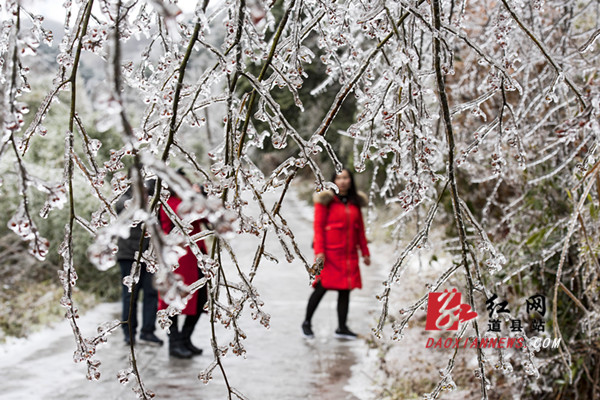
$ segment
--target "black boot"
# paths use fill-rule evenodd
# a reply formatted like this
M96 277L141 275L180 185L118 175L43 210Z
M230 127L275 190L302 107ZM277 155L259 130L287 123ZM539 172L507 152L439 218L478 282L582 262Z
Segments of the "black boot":
M169 334L169 355L173 357L184 359L188 359L192 357L192 352L185 347L183 342L182 333L178 329L178 325L177 316L173 316L175 317L170 317L172 322Z
M203 351L201 348L197 348L191 341L190 338L184 338L183 343L184 347L192 353L192 355L200 355L204 352Z
M193 356L192 352L185 347L182 341L178 340L174 341L170 341L169 346L169 355L173 357L184 359L188 359L192 357Z
M199 314L198 316L186 316L182 329L181 333L183 346L193 354L191 355L201 355L203 352L203 350L197 347L191 342L191 338L195 325L199 318Z

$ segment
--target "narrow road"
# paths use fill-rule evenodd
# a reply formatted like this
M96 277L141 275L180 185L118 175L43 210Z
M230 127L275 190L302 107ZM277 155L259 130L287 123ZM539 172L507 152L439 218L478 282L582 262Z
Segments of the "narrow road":
M298 260L288 265L274 233L270 231L267 250L279 259L279 264L263 261L254 282L265 305L263 309L271 315L271 326L268 330L250 318L247 307L239 324L247 335L245 346L247 351L245 359L229 353L223 361L229 382L250 400L277 399L367 400L372 398L366 354L368 350L365 340L341 341L333 338L337 325L336 308L337 292L327 293L313 320L316 338L308 341L302 337L300 327L311 290L306 271ZM135 399L131 386L120 385L116 378L117 372L128 367L128 351L120 331L111 336L108 342L99 347L97 357L102 363L100 380L92 383L86 380L84 366L72 363L74 344L70 328L65 321L22 341L0 346L0 399ZM216 369L211 382L207 386L197 379L198 373L209 365L213 358L210 346L210 326L207 316L203 315L194 333L194 342L206 352L188 361L169 358L166 345L161 348L140 344L136 345L136 355L145 385L156 393L157 399L194 399L219 400L228 398L221 372ZM367 337L374 322L373 312L380 306L374 296L380 291L382 275L388 267L376 261L385 257L373 254L374 267L362 267L364 289L353 291L351 296L349 326L359 334ZM283 208L283 214L298 240L301 250L312 261L312 209L297 199L292 191ZM84 336L92 336L99 323L119 318L119 303L102 304L80 318ZM258 239L247 235L232 241L242 269L248 274ZM220 346L228 343L233 334L219 325L218 336ZM226 271L229 279L237 281L233 265L226 257ZM265 197L268 208L276 200L275 193ZM158 328L157 334L166 341L166 334Z

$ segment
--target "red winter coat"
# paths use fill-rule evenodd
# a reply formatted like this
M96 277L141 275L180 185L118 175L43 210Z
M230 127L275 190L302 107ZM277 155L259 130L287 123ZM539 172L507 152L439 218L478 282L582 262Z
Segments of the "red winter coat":
M198 266L196 257L188 246L187 253L178 260L179 267L174 272L182 276L185 284L189 285L195 282L202 276ZM194 293L187 303L186 307L182 310L182 314L187 315L196 315L203 311L198 309L198 295L201 290L206 290L204 287ZM168 233L172 230L174 225L162 207L160 208L160 221L163 232ZM179 206L182 200L175 195L172 195L167 202L167 203L176 214ZM201 232L201 221L196 221L192 223L193 229L190 236ZM206 246L203 240L196 243L203 254L207 254ZM159 310L166 309L168 305L159 295L159 302L158 306Z
M314 196L315 207L314 230L314 251L315 255L322 253L326 255L323 269L314 284L320 281L323 288L339 290L361 288L362 286L359 264L358 247L364 257L370 255L367 245L363 220L360 207L349 202L345 205L332 191L324 191ZM362 204L366 204L366 196L362 193L358 193Z

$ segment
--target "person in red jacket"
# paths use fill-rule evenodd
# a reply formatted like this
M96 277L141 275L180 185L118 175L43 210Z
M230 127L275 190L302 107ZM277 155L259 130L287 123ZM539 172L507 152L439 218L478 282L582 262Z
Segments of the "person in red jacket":
M349 304L350 290L362 287L359 263L358 248L361 253L365 264L370 266L370 255L365 234L364 224L360 207L367 205L367 196L361 192L357 192L351 172L347 169L343 169L341 173L333 176L332 180L337 186L340 192L324 191L314 196L315 209L314 226L314 248L315 258L324 261L324 267L313 283L314 290L309 299L307 307L305 320L302 325L303 334L309 338L315 337L311 325L311 319L317 307L327 290L337 290L339 294L337 307L338 319L338 327L335 333L337 338L354 339L357 335L346 326Z
M179 328L177 315L170 317L172 322L169 331L169 354L174 357L179 358L190 358L194 355L198 355L202 354L202 349L198 348L192 344L191 339L192 334L201 314L204 310L203 308L208 299L206 285L194 293L187 303L181 314L186 315L181 331ZM204 276L198 266L198 262L196 257L188 245L186 254L178 260L178 267L174 272L182 277L185 285L189 285L195 282L200 278ZM163 208L161 207L159 216L162 229L165 233L169 233L173 229L174 225ZM167 202L170 208L177 214L178 208L182 201L173 191ZM197 234L202 230L201 225L202 221L195 221L192 223L193 229L189 236ZM167 308L168 304L159 296L158 310L163 310ZM200 250L203 254L207 254L207 250L204 241L198 241L197 243ZM198 187L195 189L200 192L202 190Z

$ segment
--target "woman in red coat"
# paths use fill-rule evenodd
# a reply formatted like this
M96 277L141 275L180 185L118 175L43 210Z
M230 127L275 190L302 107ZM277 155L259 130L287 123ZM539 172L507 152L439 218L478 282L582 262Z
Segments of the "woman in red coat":
M179 330L177 315L170 317L172 322L169 331L169 355L179 358L189 358L193 356L202 354L202 350L193 345L191 341L191 337L196 324L200 317L207 299L207 294L206 285L194 293L187 303L181 314L186 315L182 328ZM190 285L195 282L200 278L204 276L198 266L198 261L188 245L186 254L178 260L178 267L174 272L182 277L185 285ZM160 213L160 221L163 232L168 233L175 227L162 207L161 206ZM170 208L177 214L178 208L182 201L173 191L167 202ZM197 234L202 230L201 225L202 221L195 221L192 223L193 229L189 236ZM207 254L206 245L202 240L196 243L203 254ZM159 310L166 309L168 305L159 297Z
M337 194L332 191L325 191L315 195L314 200L315 206L314 229L314 248L315 258L324 260L324 266L321 272L315 279L313 292L308 303L305 320L302 325L302 329L305 336L310 338L314 337L311 325L311 319L317 307L327 290L337 290L339 294L337 307L338 319L338 328L335 335L340 338L352 339L356 338L356 334L349 330L346 324L349 304L350 290L362 287L359 265L358 249L360 249L365 264L370 266L370 255L367 245L361 207L367 204L367 198L365 194L356 190L353 177L349 170L343 169L341 173L334 176L332 180L340 190Z

